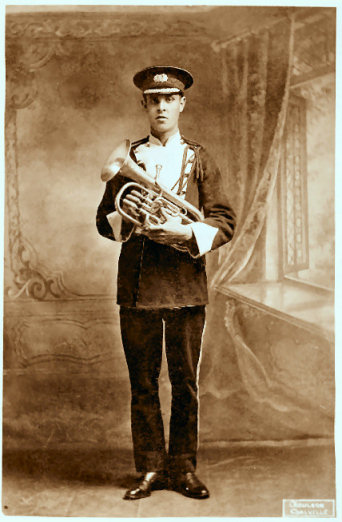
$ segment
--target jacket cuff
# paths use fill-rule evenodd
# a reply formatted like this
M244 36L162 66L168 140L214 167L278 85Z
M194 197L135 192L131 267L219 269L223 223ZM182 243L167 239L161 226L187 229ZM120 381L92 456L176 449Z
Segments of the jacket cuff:
M109 223L113 231L114 239L117 241L122 241L121 231L122 225L122 216L116 211L114 211L106 216Z
M217 228L202 222L197 222L190 225L193 232L194 240L190 241L189 247L189 251L192 257L201 257L212 249L213 242L216 235L219 229Z

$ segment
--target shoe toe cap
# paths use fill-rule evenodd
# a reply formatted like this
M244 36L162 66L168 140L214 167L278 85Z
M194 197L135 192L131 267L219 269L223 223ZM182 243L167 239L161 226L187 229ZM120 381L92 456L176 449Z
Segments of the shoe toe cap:
M137 488L130 490L126 491L125 495L124 495L123 499L128 500L135 500L143 498L150 496L150 491L143 490L139 488Z

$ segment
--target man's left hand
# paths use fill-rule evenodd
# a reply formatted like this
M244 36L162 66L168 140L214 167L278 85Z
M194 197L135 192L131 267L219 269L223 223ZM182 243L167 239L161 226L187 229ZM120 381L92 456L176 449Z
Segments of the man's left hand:
M191 225L183 225L173 219L170 219L163 224L159 225L147 225L143 228L143 232L148 236L148 238L157 242L168 245L171 245L175 243L181 243L187 241L191 239L193 234L192 230Z

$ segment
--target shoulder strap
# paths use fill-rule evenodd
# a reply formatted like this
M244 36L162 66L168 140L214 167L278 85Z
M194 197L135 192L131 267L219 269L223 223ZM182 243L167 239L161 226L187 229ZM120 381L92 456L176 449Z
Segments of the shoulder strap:
M183 136L182 137L183 141L194 151L195 155L195 176L196 180L202 182L204 177L202 163L200 155L200 151L203 147L198 143L194 141L188 139Z
M131 147L134 147L135 148L140 145L149 141L149 136L146 137L139 140L137 140L131 143Z
M149 141L149 136L146 137L135 141L131 143L130 153L129 153L131 158L138 164L139 164L136 156L135 151L138 146L143 144ZM144 168L146 167L142 164L139 165Z
M193 140L186 138L182 135L181 137L185 143L189 145L190 147L195 148L201 148L201 145L197 142Z

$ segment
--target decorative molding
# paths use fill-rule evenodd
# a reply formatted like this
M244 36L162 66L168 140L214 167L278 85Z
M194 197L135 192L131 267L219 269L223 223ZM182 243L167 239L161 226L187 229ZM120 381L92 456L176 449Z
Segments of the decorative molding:
M40 13L33 14L7 15L6 33L7 39L16 39L21 38L46 40L75 39L102 39L126 36L132 37L161 35L166 36L202 36L206 34L206 24L195 20L191 17L166 17L162 14L156 14L150 13L144 16L132 14L121 16L117 14L83 13L62 14Z
M16 110L28 107L34 100L38 92L35 71L45 66L53 56L62 57L69 57L69 61L62 61L75 70L86 69L88 78L98 82L98 73L101 68L101 57L104 50L112 56L116 51L110 41L101 42L99 46L87 40L80 42L67 40L56 42L49 41L29 40L24 44L20 39L18 27L12 31L17 35L18 41L8 41L6 51L6 131L5 135L6 143L6 197L10 264L14 287L5 288L5 296L14 299L25 296L36 300L93 297L92 295L74 293L65 286L62 272L52 272L39 261L37 253L32 245L22 234L19 201L19 186L17 162L17 145ZM77 99L79 105L83 108L91 108L98 100L98 94L94 85L90 82L82 91ZM73 72L67 69L66 73Z
M81 296L67 289L63 280L63 274L59 272L50 273L47 268L43 267L37 260L37 254L32 246L28 241L23 239L19 228L19 232L15 235L18 237L12 238L12 249L10 252L12 271L13 270L16 289L10 288L5 288L5 296L15 299L24 295L39 300L47 298L81 297Z
M23 50L17 45L13 43L6 46L6 104L8 108L19 109L24 108L31 104L37 93L37 87L34 73L28 66L25 51ZM29 49L30 45L26 48Z
M25 368L59 364L77 366L91 366L115 359L115 352L113 348L113 326L116 320L111 316L93 317L89 314L85 318L79 319L53 314L20 318L16 315L6 319L6 328L7 342L11 348L11 352L15 355L15 364L21 368Z
M59 272L50 273L47 268L41 265L38 260L35 250L28 240L23 237L21 230L21 224L19 202L19 187L17 167L16 146L16 112L13 108L7 107L6 116L6 131L5 135L6 141L6 196L10 266L13 276L13 282L16 288L5 288L5 295L14 299L20 296L25 295L34 299L41 300L48 298L80 297L79 295L67 289L64 283L62 274Z

